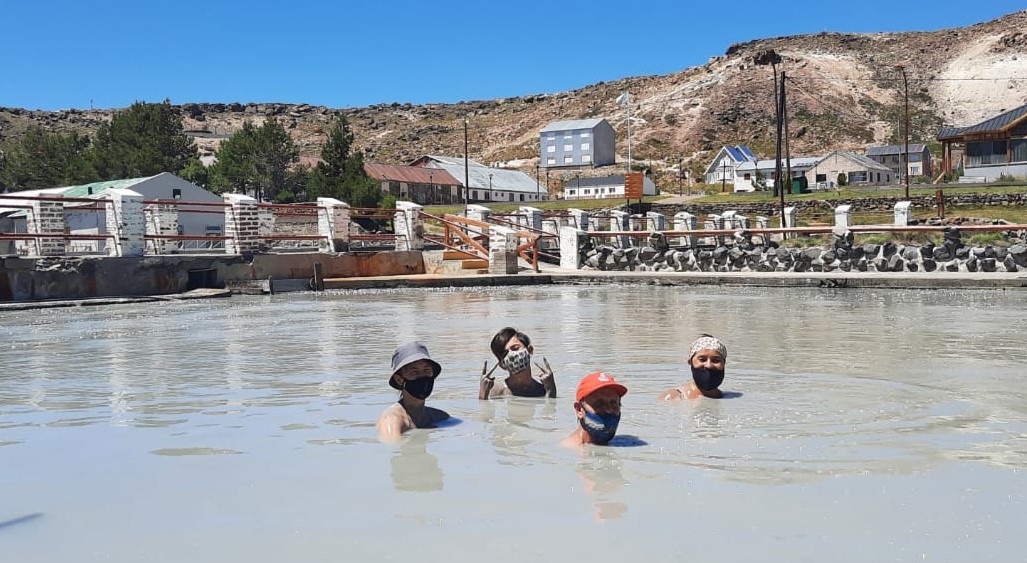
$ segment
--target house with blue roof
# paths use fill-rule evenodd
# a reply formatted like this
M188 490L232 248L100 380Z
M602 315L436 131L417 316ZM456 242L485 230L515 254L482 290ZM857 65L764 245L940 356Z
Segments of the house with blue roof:
M705 171L704 176L705 183L710 184L721 183L725 185L729 183L734 184L735 180L737 167L745 163L755 163L758 159L748 147L743 145L725 146L720 149ZM755 178L746 177L742 179L748 181L751 185Z
M945 173L951 175L953 171L962 168L964 178L972 178L982 181L995 181L1002 175L1023 177L1027 175L1027 103L992 118L971 126L945 128L938 133L937 138L942 144L942 166ZM962 148L963 155L958 162L953 162L953 151Z
M552 122L540 131L540 166L544 168L579 167L591 168L614 164L616 139L613 127L603 118Z

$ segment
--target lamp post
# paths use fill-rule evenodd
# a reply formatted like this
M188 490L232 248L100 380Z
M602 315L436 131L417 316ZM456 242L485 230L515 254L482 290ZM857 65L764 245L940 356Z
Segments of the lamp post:
M775 67L783 60L773 49L759 51L754 59L754 64L764 66L768 64L772 67L774 82L775 116L776 129L774 184L774 193L780 197L781 226L785 228L785 209L784 188L780 181L781 172L782 112L783 98L778 89L778 75ZM782 76L781 89L783 94L784 80Z
M536 202L540 201L540 165L536 163Z
M469 202L469 166L468 162L469 158L468 151L468 120L466 116L464 119L464 144L465 156L464 161L465 173L464 196L464 201L465 207Z
M903 173L905 180L905 197L908 201L910 191L909 180L909 112L908 84L907 76L905 70L904 65L896 65L896 69L900 71L902 77L904 90L904 118L905 124L903 158Z

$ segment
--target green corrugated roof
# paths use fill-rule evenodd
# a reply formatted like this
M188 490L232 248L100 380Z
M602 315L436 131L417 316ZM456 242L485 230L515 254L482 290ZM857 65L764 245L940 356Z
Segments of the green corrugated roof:
M74 186L68 186L61 192L64 197L80 198L92 195L98 195L110 189L127 189L153 177L146 177L106 181Z

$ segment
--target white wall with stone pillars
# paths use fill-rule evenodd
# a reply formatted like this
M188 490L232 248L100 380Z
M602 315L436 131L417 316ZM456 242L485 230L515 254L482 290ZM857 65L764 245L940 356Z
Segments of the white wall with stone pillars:
M415 203L406 201L397 201L396 206L395 224L396 246L396 251L421 250L424 245L424 233L423 218L421 214L423 207Z
M162 204L147 204L144 209L145 223L145 234L149 236L158 235L163 236L179 234L179 213L178 206L174 204ZM147 246L152 249L155 254L169 254L180 249L180 241L173 239L156 238L151 240Z
M489 222L492 211L487 207L475 204L466 205L466 218L484 222Z
M648 212L646 215L647 218L648 230L653 231L662 231L666 230L666 218L663 214L655 212Z
M725 222L723 218L720 214L708 214L704 224L704 229L709 230L721 230L725 228ZM724 242L724 236L714 236L712 237L705 237L711 239L713 244L722 245Z
M572 228L561 229L560 238L560 268L579 270L582 264L580 254L578 250L582 239L588 236L587 232L583 230Z
M32 208L28 214L26 224L28 234L65 234L64 202L55 201L31 201ZM62 256L66 254L66 240L62 238L49 237L35 239L33 250L37 256Z
M697 217L691 213L685 212L679 212L674 215L674 230L681 231L693 231L697 229ZM696 235L681 236L679 244L693 247L697 246L698 238Z
M518 260L516 251L518 244L519 238L515 230L507 227L492 225L489 229L489 274L514 274L518 272Z
M568 210L574 221L574 227L579 230L586 231L590 230L589 212L580 209L572 208Z
M908 226L912 220L911 201L898 201L894 207L894 222L895 226Z
M835 210L835 227L847 227L851 225L851 205L844 204L836 207Z
M351 214L350 205L334 198L320 197L317 199L318 211L318 233L322 238L319 243L320 252L344 252L348 250L350 240Z
M107 247L107 254L114 256L145 256L145 235L146 231L144 205L142 195L134 191L126 189L109 189L106 194L107 203L105 204L106 226L107 232L110 236Z
M257 252L262 245L259 211L257 200L251 197L239 194L224 194L224 202L229 205L225 209L225 253L230 255Z

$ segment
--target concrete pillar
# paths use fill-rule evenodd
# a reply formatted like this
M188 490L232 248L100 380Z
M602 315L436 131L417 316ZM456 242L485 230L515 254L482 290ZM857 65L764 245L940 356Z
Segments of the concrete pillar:
M543 230L542 221L542 211L537 208L526 206L520 206L519 211L524 214L527 222L526 226L536 230Z
M630 231L630 214L626 212L617 210L611 210L611 220L610 231ZM617 236L613 242L620 248L627 248L631 246L631 238L627 236Z
M721 219L722 223L722 228L727 229L735 229L739 227L739 225L736 225L737 212L733 210L728 210L720 214Z
M582 263L579 250L582 239L588 237L588 233L584 230L572 228L561 229L560 240L560 268L577 270L581 268Z
M256 199L242 194L223 194L224 202L229 205L225 209L225 250L226 254L233 255L258 252L263 242L260 236L260 224L259 213Z
M540 248L547 249L558 248L560 239L560 233L568 228L564 226L562 218L551 218L548 220L543 220L540 212L541 230L545 233L552 236L540 240Z
M589 212L579 209L572 208L568 210L574 220L574 227L579 230L586 231L590 231Z
M724 221L722 216L718 214L709 214L704 224L704 228L707 230L719 230L724 229ZM724 237L721 235L711 237L713 244L722 245L724 241Z
M756 216L756 228L765 229L770 227L770 221L768 217L762 216Z
M895 226L908 226L912 220L911 201L898 201L894 207L894 222Z
M144 210L146 235L156 235L163 236L179 234L179 213L178 206L174 204L162 204L148 204ZM178 250L182 246L178 240L158 238L153 240L150 246L156 254L165 255Z
M666 230L666 219L663 214L655 212L648 212L646 215L648 227L648 230L653 231L662 231Z
M792 206L784 207L784 214L782 218L782 228L793 228L796 223L796 207ZM789 234L783 232L782 237L784 239L792 238Z
M685 212L679 212L674 215L674 230L681 231L693 231L697 229L697 217L691 213ZM699 238L695 235L687 235L681 237L679 244L691 247L697 246Z
M319 197L317 201L318 209L318 233L322 238L319 242L319 252L345 252L349 249L350 235L351 211L349 204L333 198Z
M26 223L28 234L66 234L66 225L64 215L64 202L52 201L31 201L32 208L28 214ZM34 248L36 256L62 256L66 254L66 239L51 237L35 239Z
M114 256L145 256L145 217L143 199L142 195L131 190L123 189L111 189L106 192L106 197L109 201L105 204L106 224L107 231L110 236L110 242L107 248L107 254Z
M492 225L489 229L489 274L516 274L518 270L518 260L516 251L519 240L515 230L507 227Z
M396 201L397 209L394 222L396 238L396 250L400 251L415 250L421 250L424 245L424 233L423 218L421 214L423 207L412 202L404 201Z
M835 208L835 226L846 228L851 225L851 205L845 204L844 205L840 205Z
M486 222L490 221L491 210L485 206L474 204L466 205L466 217L470 219Z

